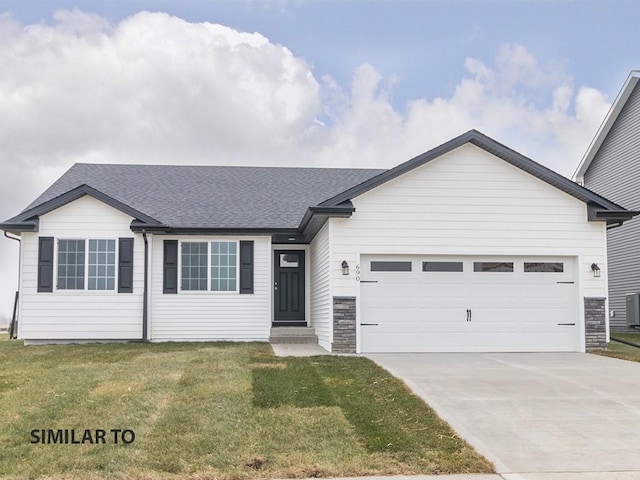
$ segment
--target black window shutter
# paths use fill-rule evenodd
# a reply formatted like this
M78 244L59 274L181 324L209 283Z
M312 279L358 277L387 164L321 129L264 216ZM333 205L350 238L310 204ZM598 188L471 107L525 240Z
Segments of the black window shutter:
M254 294L254 265L254 241L240 241L240 289L239 294Z
M118 257L118 293L133 293L133 256L134 238L119 238Z
M176 294L177 292L178 246L178 240L164 240L163 272L163 293L167 294Z
M53 290L54 237L39 237L38 260L38 284L37 292L52 292Z

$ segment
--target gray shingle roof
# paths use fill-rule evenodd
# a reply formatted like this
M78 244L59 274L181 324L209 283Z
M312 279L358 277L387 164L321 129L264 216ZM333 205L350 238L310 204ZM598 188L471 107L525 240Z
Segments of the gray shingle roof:
M640 213L629 211L476 131L472 130L389 170L317 168L133 165L76 164L24 211L17 216L0 224L0 228L6 231L37 231L37 217L85 194L92 195L140 220L141 224L132 224L132 228L165 228L187 231L194 230L294 230L300 227L306 239L312 238L326 216L349 216L353 210L350 200L446 153L466 143L471 143L586 203L589 220L603 220L610 224L619 224Z
M163 224L176 228L297 228L308 207L314 206L385 171L370 169L248 167L90 164L75 164L24 211L29 210L82 185L87 185L157 220Z

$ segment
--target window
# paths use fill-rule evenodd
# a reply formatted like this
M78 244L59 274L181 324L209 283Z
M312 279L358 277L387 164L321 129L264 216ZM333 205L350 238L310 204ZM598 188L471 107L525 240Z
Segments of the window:
M412 266L411 261L371 261L370 267L372 272L376 271L383 272L412 272Z
M182 266L182 278L181 289L185 291L202 291L207 290L207 242L183 242L181 254Z
M299 254L280 254L280 258L279 262L281 268L295 268L299 267Z
M422 265L423 272L463 272L463 262L441 261L435 262L423 262Z
M115 290L115 255L116 249L115 244L115 240L89 240L88 284L88 290Z
M85 260L85 240L59 240L58 245L58 264L57 289L74 290L84 290Z
M57 287L60 290L98 290L102 291L115 290L116 248L116 243L115 239L65 240L58 240Z
M212 265L211 280L211 287L212 291L230 292L236 292L237 266L237 246L236 242L211 242L212 249L211 260Z
M565 270L563 268L564 266L562 262L530 262L532 263L524 262L524 273L561 273Z
M474 262L474 272L514 272L514 266L513 262Z
M238 244L234 241L214 241L210 242L181 242L181 291L200 291L237 292L238 250Z

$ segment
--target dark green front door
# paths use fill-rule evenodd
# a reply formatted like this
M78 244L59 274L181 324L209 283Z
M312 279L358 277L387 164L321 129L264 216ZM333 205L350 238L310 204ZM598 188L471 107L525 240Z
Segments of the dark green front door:
M305 311L305 252L301 250L275 250L274 255L274 326L306 326Z

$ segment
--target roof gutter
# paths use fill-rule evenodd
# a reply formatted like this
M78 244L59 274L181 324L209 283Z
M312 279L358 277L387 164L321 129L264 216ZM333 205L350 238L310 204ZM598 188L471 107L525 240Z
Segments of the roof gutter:
M309 207L300 223L298 229L302 234L305 242L310 242L315 236L330 217L343 218L350 218L355 211L355 208L349 199L337 205L325 205Z
M303 232L314 216L339 217L346 218L350 217L355 212L355 208L349 199L338 205L333 206L333 205L326 206L322 205L309 207L298 227Z
M640 211L623 210L609 210L600 208L594 205L588 205L588 221L606 221L607 225L614 224L621 224L625 221L630 220L640 214Z
M141 233L145 231L148 233L171 234L199 234L203 235L207 234L230 235L246 234L253 235L270 235L275 234L292 235L300 232L295 228L264 228L258 227L254 228L230 227L173 227L165 225L151 225L135 220L130 223L130 229L136 233Z
M0 228L6 232L4 233L9 232L15 234L21 232L37 232L39 228L39 223L37 217L36 219L19 222L0 223ZM11 238L10 236L6 238Z

